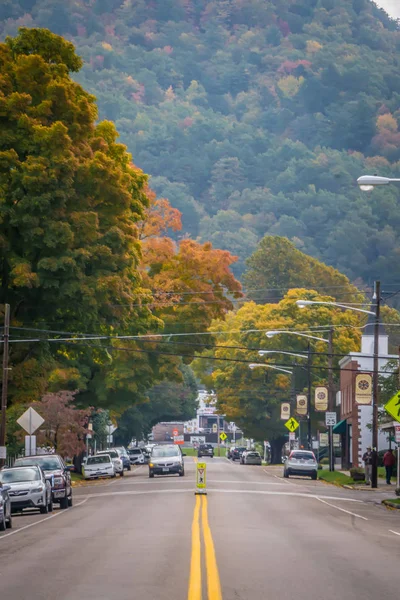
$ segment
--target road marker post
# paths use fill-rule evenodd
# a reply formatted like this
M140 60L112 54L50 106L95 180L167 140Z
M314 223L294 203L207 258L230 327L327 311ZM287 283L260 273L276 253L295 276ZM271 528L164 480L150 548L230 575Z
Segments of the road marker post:
M206 463L202 462L197 462L196 467L196 486L195 495L207 495L206 486Z

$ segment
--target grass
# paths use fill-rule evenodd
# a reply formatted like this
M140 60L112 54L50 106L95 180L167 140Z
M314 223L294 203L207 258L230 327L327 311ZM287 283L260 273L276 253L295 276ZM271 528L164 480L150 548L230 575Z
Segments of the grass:
M400 505L400 498L396 498L394 499L390 499L390 502L396 504Z
M329 483L341 485L351 485L357 483L350 477L339 471L335 471L331 472L327 470L323 470L318 472L318 478Z
M71 478L72 482L77 482L84 481L83 475L79 474L80 473L71 472Z

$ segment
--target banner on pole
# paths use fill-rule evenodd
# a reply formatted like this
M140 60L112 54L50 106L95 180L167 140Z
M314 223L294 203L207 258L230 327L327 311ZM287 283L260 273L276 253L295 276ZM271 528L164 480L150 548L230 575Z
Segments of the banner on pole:
M321 387L317 387L315 390L315 410L319 412L323 412L327 411L328 407L328 390L326 387L322 386Z
M284 420L288 420L286 419L290 418L290 403L286 402L285 402L281 404L281 414L280 418Z
M372 376L367 373L362 374L357 374L355 382L355 400L356 404L366 405L370 405L372 402Z
M307 415L307 396L303 395L297 395L296 398L296 413L303 416Z

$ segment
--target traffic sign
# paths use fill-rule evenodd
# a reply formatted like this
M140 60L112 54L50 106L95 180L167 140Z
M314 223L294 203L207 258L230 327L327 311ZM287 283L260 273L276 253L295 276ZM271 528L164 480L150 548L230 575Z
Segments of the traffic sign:
M225 441L227 438L228 437L225 432L221 432L219 438L220 436L221 441Z
M325 415L325 423L327 427L332 427L336 425L337 421L337 417L335 412L326 412Z
M25 411L17 421L17 422L27 433L31 435L44 423L44 419L31 407Z
M198 462L196 466L196 494L206 494L206 463L201 462L201 463Z
M294 432L299 426L299 425L298 421L294 418L292 417L284 424L290 432Z
M174 429L172 432L172 434L174 437L179 435L179 433L178 429Z
M180 444L180 445L184 444L184 435L177 435L173 437L174 441L174 444Z
M397 392L385 405L384 407L387 412L396 420L400 422L400 392Z
M291 432L293 431L289 432L289 441L293 441L296 439L296 435L295 432Z
M395 426L395 442L399 444L400 444L400 424L399 426Z

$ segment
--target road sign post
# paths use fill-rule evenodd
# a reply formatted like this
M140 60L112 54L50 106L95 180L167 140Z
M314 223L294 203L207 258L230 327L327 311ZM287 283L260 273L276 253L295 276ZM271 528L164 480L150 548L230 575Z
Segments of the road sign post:
M206 463L200 463L198 462L196 466L196 489L195 494L197 495L202 494L200 495L205 495L207 494L206 489Z

